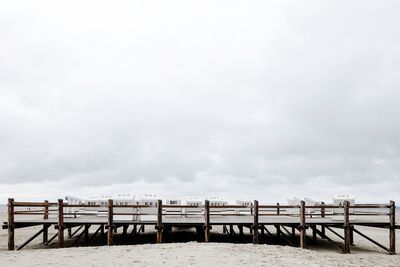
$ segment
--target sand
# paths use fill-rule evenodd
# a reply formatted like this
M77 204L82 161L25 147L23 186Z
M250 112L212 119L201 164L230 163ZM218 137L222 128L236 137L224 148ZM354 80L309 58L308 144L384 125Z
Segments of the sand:
M94 246L72 247L60 249L56 248L43 248L39 238L23 250L10 252L6 250L7 244L7 230L0 230L0 266L89 266L187 266L191 265L198 266L239 266L243 265L260 266L373 266L400 266L400 255L390 255L366 241L357 236L351 254L343 254L326 242L320 241L318 246L311 246L307 249L278 245L263 245L224 243L212 243L190 242L183 243L149 244L119 245L111 247L103 246ZM360 227L358 229L386 245L388 244L388 230ZM33 228L17 229L16 236L16 244L20 244L39 229ZM397 249L400 249L400 242L397 240ZM2 215L0 219L2 222L6 218ZM397 231L398 240L400 238L399 230ZM55 233L53 228L50 233Z

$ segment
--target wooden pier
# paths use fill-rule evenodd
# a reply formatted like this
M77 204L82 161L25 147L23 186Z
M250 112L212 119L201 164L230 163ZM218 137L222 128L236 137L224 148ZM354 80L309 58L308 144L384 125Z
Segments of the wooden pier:
M171 231L172 227L193 227L205 242L213 242L210 234L213 226L222 226L224 234L235 234L234 227L238 228L238 235L243 235L243 229L249 229L254 245L273 236L268 226L276 228L276 237L282 239L289 245L306 248L309 241L316 243L318 237L331 243L344 253L350 253L354 238L354 234L366 239L390 254L396 254L395 230L399 228L395 220L395 204L393 200L388 204L363 204L351 205L346 201L343 206L325 205L307 206L303 200L300 205L282 205L278 203L271 205L264 205L255 200L251 206L228 205L220 206L211 206L207 199L202 206L176 205L164 205L160 199L157 203L155 213L146 213L146 209L151 207L144 205L115 205L112 199L108 200L107 207L97 205L69 204L60 199L56 202L16 202L11 197L8 201L8 220L2 224L3 229L8 229L8 250L22 249L37 237L42 236L43 244L48 245L56 239L59 247L64 247L65 242L64 233L68 230L68 239L76 235L78 239L82 237L89 243L96 235L100 233L107 238L107 245L112 246L114 242L114 234L118 228L122 228L125 235L131 226L132 232L131 236L145 230L145 225L155 226L156 232L156 238L153 242L160 243L164 241L164 233ZM389 245L384 245L374 240L360 231L359 226L363 226L388 229ZM15 232L18 228L40 226L40 230L30 238L22 244L16 247L14 240ZM176 210L197 209L201 212L176 212L167 214L166 209L172 209ZM101 216L95 211L89 212L84 208L106 208ZM51 227L57 228L57 233L49 238L47 230ZM89 230L90 226L96 226L97 229L89 240ZM143 215L153 215L153 219L142 219ZM342 242L333 241L332 235L340 238ZM312 237L308 237L307 230L311 231ZM294 238L298 232L299 239ZM70 208L75 208L73 213Z

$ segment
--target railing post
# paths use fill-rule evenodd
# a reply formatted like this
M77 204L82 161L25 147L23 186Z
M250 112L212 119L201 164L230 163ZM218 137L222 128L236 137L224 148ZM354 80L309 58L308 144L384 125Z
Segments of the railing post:
M323 202L321 202L321 218L325 218L325 203ZM322 238L325 239L325 226L323 225L321 225L321 228Z
M350 203L348 201L344 201L344 240L344 252L346 253L350 253L350 246L351 242L350 237L350 230L349 211L349 207Z
M281 229L279 223L277 226L276 224L277 234L277 240L279 241L281 233ZM280 204L278 202L277 205L277 210L276 208L277 215L280 215L280 206L279 208Z
M114 229L113 222L113 201L114 200L110 199L108 201L108 223L107 240L107 244L108 246L112 246L113 244L113 227Z
M162 228L163 230L162 221L162 200L158 200L157 206L158 210L157 215L157 243L162 243Z
M48 225L43 225L43 244L45 244L48 240ZM45 203L43 219L46 220L48 219L49 208L49 204L48 200L45 200L44 203Z
M254 214L253 231L253 244L258 244L259 242L259 238L258 234L259 234L258 230L259 226L259 214L258 201L256 200L254 200Z
M305 202L303 201L301 201L300 212L300 246L301 248L305 248L306 238L306 231L305 214Z
M58 239L59 247L62 248L64 247L64 210L63 199L58 199Z
M205 242L209 242L210 240L210 211L209 200L205 200L205 207L204 211L205 221L205 229L204 227L205 235Z
M15 237L14 232L15 231L14 226L14 200L13 198L9 198L8 201L8 250L13 250L15 249L15 245L14 241Z
M390 244L389 249L391 254L395 254L396 253L396 249L395 230L395 210L396 208L395 203L394 201L390 201L390 213L389 217L390 221L390 231L389 236Z

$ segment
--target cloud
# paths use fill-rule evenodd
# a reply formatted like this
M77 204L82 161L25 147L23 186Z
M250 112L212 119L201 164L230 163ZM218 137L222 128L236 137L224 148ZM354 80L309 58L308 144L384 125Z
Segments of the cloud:
M47 197L41 187L50 189L54 197L75 192L88 193L120 190L154 190L160 193L241 195L274 201L294 194L315 195L322 198L337 192L355 192L365 199L385 201L387 197L398 198L399 176L400 123L397 115L400 111L400 34L397 1L388 1L383 4L370 1L349 3L342 1L332 3L263 1L248 3L232 1L190 3L179 1L166 3L157 1L109 3L101 2L60 4L50 1L27 3L5 3L0 13L0 108L0 196L3 200L10 195L32 198ZM26 192L28 186L43 194Z

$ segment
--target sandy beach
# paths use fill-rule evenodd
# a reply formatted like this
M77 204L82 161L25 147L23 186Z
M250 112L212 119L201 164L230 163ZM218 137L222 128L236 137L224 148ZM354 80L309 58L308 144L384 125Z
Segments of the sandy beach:
M218 243L204 243L191 241L183 243L148 244L118 245L111 247L104 246L101 241L93 242L96 246L69 247L61 249L56 248L56 244L51 245L50 248L44 248L40 243L40 237L31 244L21 251L10 252L6 250L7 244L7 230L0 230L0 261L3 266L107 266L186 266L190 265L199 266L239 266L243 265L260 266L291 266L300 264L306 266L400 266L400 255L389 255L384 251L358 236L355 236L355 244L352 248L352 254L342 254L333 246L320 239L317 245L309 245L307 249L278 245L261 245L230 243L221 243L216 234L214 238ZM388 230L365 228L358 228L382 244L388 244ZM39 228L32 227L16 230L16 245L20 244L36 232ZM144 244L153 238L153 234L149 228L150 232L142 237ZM55 229L50 229L50 236L55 233ZM400 246L399 239L397 239L397 250ZM6 218L2 213L1 222ZM71 246L72 241L66 245Z

